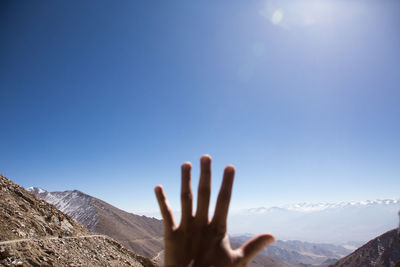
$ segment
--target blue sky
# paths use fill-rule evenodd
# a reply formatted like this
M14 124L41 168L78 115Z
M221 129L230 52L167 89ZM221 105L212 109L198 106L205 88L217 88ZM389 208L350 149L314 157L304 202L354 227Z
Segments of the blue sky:
M194 188L198 180L198 160L202 154L210 154L214 160L213 190L215 199L224 165L233 164L237 169L232 204L234 209L302 202L329 202L399 197L400 177L400 50L400 1L332 1L203 1L199 2L175 1L150 2L146 1L46 1L36 2L2 1L0 5L0 149L0 172L22 186L38 186L50 191L78 189L126 210L140 212L158 210L152 188L157 184L163 184L174 209L179 209L179 165L185 161L192 161Z

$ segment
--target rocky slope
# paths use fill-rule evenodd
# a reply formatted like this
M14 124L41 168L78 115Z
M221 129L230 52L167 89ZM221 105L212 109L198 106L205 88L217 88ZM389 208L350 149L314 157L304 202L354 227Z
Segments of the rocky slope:
M391 267L400 265L400 239L397 233L397 229L394 229L370 241L349 255L341 259L335 263L329 266L334 267L351 267L355 266L372 267L379 266L386 267Z
M0 265L7 266L138 266L154 266L150 260L135 254L110 238L105 236L84 236L80 237L74 237L47 239L30 239L19 242L0 244Z
M0 241L27 238L40 238L50 236L68 236L87 235L91 232L71 218L43 200L39 199L16 184L4 177L0 175L0 184L1 188L0 193Z
M163 230L162 221L144 216L139 216L119 209L101 200L86 194L77 190L72 191L54 192L48 192L39 188L31 187L26 189L44 200L52 204L57 208L83 224L93 232L107 235L119 241L125 246L142 255L151 258L156 257L159 252L163 250Z
M108 237L93 234L81 224L77 222L48 203L40 199L1 175L0 176L0 265L5 266L154 266L151 261L126 249L120 244Z

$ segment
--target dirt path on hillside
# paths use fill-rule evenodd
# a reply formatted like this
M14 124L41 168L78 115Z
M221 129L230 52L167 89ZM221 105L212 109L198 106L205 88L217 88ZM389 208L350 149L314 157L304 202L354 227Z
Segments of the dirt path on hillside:
M58 237L54 237L54 236L37 239L38 238L33 238L19 239L4 241L0 241L0 245L13 244L11 243L26 242L34 241L47 240L66 239L75 239L84 238L101 237L108 238L107 236L103 235L85 235L81 236L74 236Z
M152 262L153 261L157 262L159 259L161 255L164 251L165 250L161 250L157 255L152 258Z
M73 236L57 237L53 236L42 238L33 238L17 239L4 241L0 241L0 245L10 244L14 243L23 242L35 241L46 240L67 239L75 239L84 238L99 237L110 238L109 236L103 235L96 234L92 235ZM153 238L133 239L128 240L130 241L138 241L157 240L161 240L164 238L162 237L156 237L158 238Z
M147 238L131 239L127 239L130 241L143 241L152 240L156 240L160 241L158 240L163 240L163 237L155 237L151 238Z

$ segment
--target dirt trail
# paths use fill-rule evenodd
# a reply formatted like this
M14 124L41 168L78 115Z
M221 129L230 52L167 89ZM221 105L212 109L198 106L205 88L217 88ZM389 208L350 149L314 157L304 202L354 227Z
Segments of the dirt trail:
M165 250L161 250L157 255L152 258L152 261L157 261L161 255L164 251Z
M98 237L111 238L105 235L93 234L95 235L70 236L60 237L50 236L52 237L38 238L33 238L19 239L3 241L0 241L0 245L10 244L20 242L25 242L43 240L47 240L66 239L72 239L85 238ZM138 241L155 240L159 240L164 239L161 237L159 238L152 238L134 239L129 240L131 241Z
M163 237L154 237L150 238L144 238L132 239L128 239L128 241L143 241L152 240L156 240L160 241L158 240L163 240Z
M0 241L0 245L13 244L11 243L26 242L34 241L47 240L66 239L72 239L87 238L98 237L102 237L107 238L107 236L103 235L84 235L80 236L74 236L58 237L54 237L54 236L37 239L37 238L18 239L5 241Z

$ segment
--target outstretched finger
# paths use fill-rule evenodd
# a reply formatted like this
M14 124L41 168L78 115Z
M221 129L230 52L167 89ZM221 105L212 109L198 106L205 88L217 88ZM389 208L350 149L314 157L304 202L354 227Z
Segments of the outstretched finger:
M161 185L159 185L154 188L156 196L160 209L163 219L164 225L164 229L165 233L167 233L172 230L175 226L173 215L170 207L168 203L163 189Z
M264 248L275 241L274 237L270 234L263 234L252 238L239 248L243 253L243 258L244 262L250 262L254 256Z
M225 233L226 229L226 223L229 207L230 202L235 170L234 166L227 166L224 171L223 180L218 197L214 215L212 222L217 228L220 233Z
M191 170L192 166L191 163L187 162L181 165L181 201L182 211L181 226L186 227L190 221L192 217L192 200L191 175Z
M208 222L208 213L210 197L211 189L211 157L207 155L202 156L200 161L201 163L201 169L199 185L198 190L198 197L196 215L196 220L202 225L206 225Z

